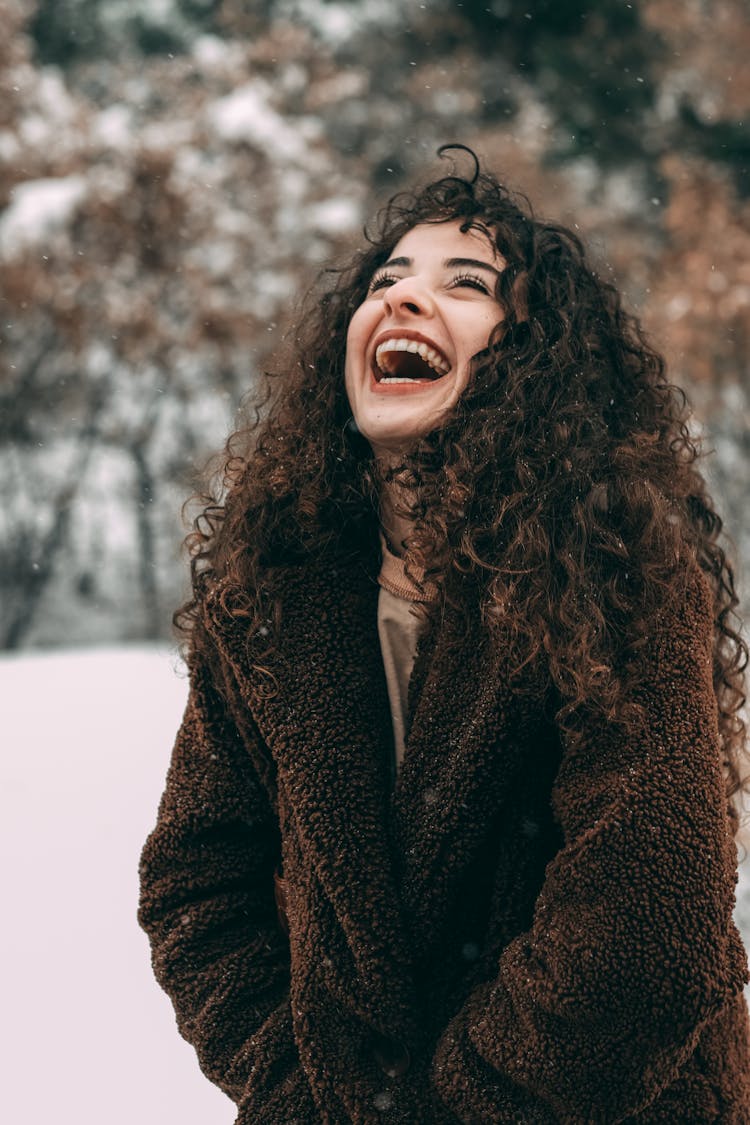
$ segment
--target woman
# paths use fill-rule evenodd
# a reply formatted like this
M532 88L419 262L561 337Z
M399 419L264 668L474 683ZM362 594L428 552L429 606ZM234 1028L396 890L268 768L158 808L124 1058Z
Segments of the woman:
M296 359L262 420L229 444L223 503L210 501L191 538L194 596L178 618L189 637L190 696L154 829L142 852L140 921L152 943L154 969L207 1076L236 1101L241 1123L742 1122L750 1121L750 1069L746 955L732 918L744 732L739 713L747 649L726 619L736 604L732 571L717 540L722 527L697 467L681 394L663 380L663 363L568 230L535 219L477 164L471 179L451 175L389 202L368 245L307 312L296 340Z

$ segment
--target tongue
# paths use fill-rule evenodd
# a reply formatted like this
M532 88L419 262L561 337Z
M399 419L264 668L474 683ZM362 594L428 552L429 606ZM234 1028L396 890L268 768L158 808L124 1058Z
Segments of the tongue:
M432 380L438 378L439 374L424 360L416 353L400 351L387 352L381 361L385 375L407 378Z

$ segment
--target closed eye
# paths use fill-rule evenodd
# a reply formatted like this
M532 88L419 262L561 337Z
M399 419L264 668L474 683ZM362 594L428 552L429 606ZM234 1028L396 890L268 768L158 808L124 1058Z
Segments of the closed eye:
M461 287L474 289L486 295L490 295L490 288L482 278L473 274L466 273L457 275L451 279L447 287L451 289ZM403 279L399 276L388 273L381 273L374 276L370 283L368 292L373 293L383 288L388 287Z
M481 292L489 295L490 291L489 287L481 278L471 274L462 274L453 278L451 282L450 288L465 287L473 288Z
M375 275L370 283L369 292L371 293L381 288L388 286L396 282L401 279L393 274L383 274Z

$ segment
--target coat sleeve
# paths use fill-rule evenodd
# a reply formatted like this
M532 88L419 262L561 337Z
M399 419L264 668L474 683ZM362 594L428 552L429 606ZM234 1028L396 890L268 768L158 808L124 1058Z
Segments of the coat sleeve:
M552 792L551 805L562 830L563 845L547 867L529 930L518 935L501 953L496 977L476 988L440 1037L431 1072L440 1096L463 1122L618 1123L647 1106L677 1077L704 1024L750 979L743 944L732 918L737 857L727 805L712 675L712 601L708 580L697 567L686 582L685 597L657 620L637 659L646 663L637 697L647 716L640 735L625 739L603 723L591 727L575 751L565 747Z
M272 873L279 857L279 830L271 804L221 692L219 662L191 656L190 691L184 717L176 739L154 830L148 837L141 853L138 921L149 937L155 976L172 1001L181 1035L195 1047L203 1073L241 1107L238 1122L314 1120L315 1112L309 1088L297 1054L290 1007L290 962L288 942L277 921Z

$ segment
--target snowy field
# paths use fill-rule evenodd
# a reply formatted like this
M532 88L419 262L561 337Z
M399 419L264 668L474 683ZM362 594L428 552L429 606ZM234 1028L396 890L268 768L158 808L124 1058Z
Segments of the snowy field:
M152 978L147 940L136 924L138 854L153 825L173 742L186 697L186 681L176 658L165 650L136 648L0 658L0 691L5 719L2 765L2 822L5 881L2 957L5 973L2 1056L5 1074L0 1095L0 1119L18 1125L36 1125L43 1121L91 1125L229 1125L236 1118L233 1104L201 1075L193 1050L177 1034L171 1005ZM742 865L737 916L747 943L750 920L748 870Z
M18 1125L52 1121L65 1125L229 1125L237 1116L233 1104L201 1074L193 1049L178 1036L170 1002L152 978L147 938L136 923L138 854L155 818L173 741L186 697L186 679L175 673L176 657L155 649L124 649L0 658L0 695L3 701L2 810L4 873L2 961L5 972L2 1031L3 1082L0 1088L0 1120Z

